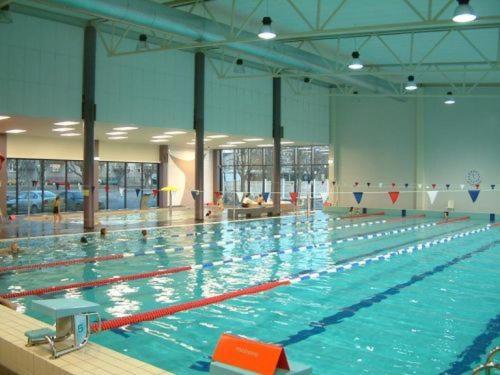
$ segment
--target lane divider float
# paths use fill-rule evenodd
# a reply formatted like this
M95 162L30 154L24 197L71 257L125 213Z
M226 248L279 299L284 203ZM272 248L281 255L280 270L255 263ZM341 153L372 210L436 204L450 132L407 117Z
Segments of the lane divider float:
M356 240L370 239L393 235L430 227L436 225L436 223L429 223L410 227L405 227L389 231L369 233L362 236L352 237L346 237L317 244L294 247L282 250L273 250L261 253L240 256L226 257L221 260L183 266L128 275L116 276L85 282L79 282L61 285L7 293L0 295L0 298L10 299L36 295L40 295L58 292L65 290L98 287L121 282L135 280L164 276L187 271L204 269L261 259L272 256L277 256L308 251L313 249L329 247L334 244L339 244Z
M483 232L490 229L490 224L488 226L473 230L459 233L431 241L423 242L381 255L330 267L319 271L307 273L267 282L210 297L200 299L186 302L166 307L103 321L101 325L97 323L93 323L91 327L92 332L96 333L107 330L154 320L181 312L203 307L246 295L256 294L282 286L289 285L306 280L318 278L327 274L346 271L357 267L364 266L379 261L387 260L395 256L411 253L451 241L455 239L464 237Z

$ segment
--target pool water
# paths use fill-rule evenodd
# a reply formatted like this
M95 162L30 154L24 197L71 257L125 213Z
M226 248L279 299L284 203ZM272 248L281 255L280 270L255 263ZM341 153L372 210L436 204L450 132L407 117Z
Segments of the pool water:
M458 238L407 254L284 286L258 294L250 295L95 335L93 341L177 374L194 374L208 371L210 357L221 334L228 332L284 345L290 359L311 365L316 374L370 373L375 374L461 374L484 362L487 352L500 343L500 295L499 291L500 227ZM485 222L471 220L432 226L438 220L429 218L396 220L386 217L370 217L360 220L340 220L327 214L317 213L310 218L296 217L153 230L146 241L141 240L139 231L112 232L107 238L91 237L88 245L80 245L78 236L53 237L20 242L21 247L33 249L18 259L4 259L2 266L106 255L124 252L137 255L123 259L22 272L0 273L0 293L30 289L188 265L199 265L231 258L270 252L269 256L169 275L91 288L23 298L15 300L28 315L48 321L30 309L32 301L42 298L79 297L101 304L103 319L110 319L211 296L273 280L288 278L383 254L405 247L484 227ZM312 244L316 247L287 254L272 252ZM153 249L158 252L148 255L143 252ZM165 248L178 251L162 253Z

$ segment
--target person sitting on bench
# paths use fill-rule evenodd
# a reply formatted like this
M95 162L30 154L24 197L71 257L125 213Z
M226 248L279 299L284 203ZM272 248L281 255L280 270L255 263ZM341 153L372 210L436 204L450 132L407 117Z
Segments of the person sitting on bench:
M360 213L360 211L358 207L352 207L352 205L349 209L349 212L348 212L350 216L359 215Z
M262 194L259 194L257 198L256 203L260 206L262 206L265 202L263 197Z
M241 207L242 206L244 208L248 208L252 205L254 205L257 203L251 199L249 193L246 193L242 201Z

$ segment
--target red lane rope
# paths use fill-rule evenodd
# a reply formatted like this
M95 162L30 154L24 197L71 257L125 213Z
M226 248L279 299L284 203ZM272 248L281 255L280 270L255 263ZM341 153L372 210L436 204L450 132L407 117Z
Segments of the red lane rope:
M148 311L124 317L103 321L100 329L101 331L113 329L128 325L136 324L141 322L154 320L166 316L175 314L180 312L198 308L232 299L240 296L254 294L273 289L277 287L290 284L290 281L286 280L278 281L269 282L246 288L237 290L214 296L187 302L163 308ZM99 332L99 323L93 323L91 329L94 333Z
M465 216L463 217L455 218L444 220L441 221L437 223L438 225L451 223L465 221L469 220L470 218L469 216Z
M350 216L345 216L339 217L342 219L353 219L364 218L374 216L380 216L385 215L385 212L383 211L379 211L381 212L377 212L369 214L362 214Z
M104 285L126 281L148 278L187 271L192 269L191 266L181 266L183 267L178 267L144 273L120 276L113 277L85 282L80 282L69 284L42 288L11 293L0 295L0 298L10 299L28 296L52 293L63 290L90 287L104 286Z
M121 259L124 257L123 254L114 254L110 255L97 257L85 258L77 258L46 263L42 263L23 265L14 266L0 267L0 273L22 270L34 270L39 269L56 267L81 263L91 263L110 260Z

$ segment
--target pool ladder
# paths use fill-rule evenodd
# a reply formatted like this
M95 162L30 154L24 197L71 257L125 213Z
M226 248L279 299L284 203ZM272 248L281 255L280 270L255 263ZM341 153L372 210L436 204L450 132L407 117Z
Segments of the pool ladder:
M487 375L494 373L490 370L495 369L500 369L500 364L494 362L494 358L496 354L500 352L500 346L496 346L493 350L492 349L488 355L485 363L479 366L474 369L472 374L474 375L479 374L483 372Z

